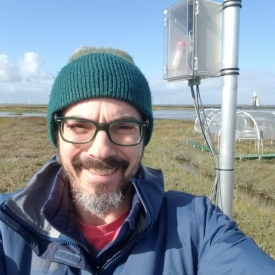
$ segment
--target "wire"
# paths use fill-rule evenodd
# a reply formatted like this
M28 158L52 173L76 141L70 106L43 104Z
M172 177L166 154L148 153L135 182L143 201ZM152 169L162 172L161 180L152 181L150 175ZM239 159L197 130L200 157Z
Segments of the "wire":
M207 119L202 102L199 89L199 85L197 80L194 80L190 81L189 79L189 85L191 88L191 93L193 100L195 109L199 123L202 133L203 136L209 148L214 160L215 164L215 168L216 174L213 186L210 193L209 197L211 201L211 202L215 203L218 197L220 197L220 181L219 162L217 154L212 138ZM196 94L193 87L193 86L196 86Z

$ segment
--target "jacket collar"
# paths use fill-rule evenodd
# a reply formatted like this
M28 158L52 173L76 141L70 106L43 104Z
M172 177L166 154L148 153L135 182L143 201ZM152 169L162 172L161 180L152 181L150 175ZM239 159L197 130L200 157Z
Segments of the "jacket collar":
M146 167L141 165L139 173L137 178L132 178L133 184L137 192L145 210L146 216L146 220L145 229L154 223L158 215L163 198L164 190L163 176L161 171Z

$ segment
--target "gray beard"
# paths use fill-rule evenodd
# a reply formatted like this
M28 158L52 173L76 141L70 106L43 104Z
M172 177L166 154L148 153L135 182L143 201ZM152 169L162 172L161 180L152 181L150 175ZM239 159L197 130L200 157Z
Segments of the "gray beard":
M98 184L95 184L93 193L89 192L89 190L82 188L78 178L75 177L70 169L67 169L63 164L63 169L65 178L67 182L69 182L74 203L75 203L83 207L84 211L86 211L94 215L103 215L107 213L112 209L117 209L123 201L125 194L128 192L132 185L130 181L130 178L135 175L140 165L140 162L137 162L132 172L129 177L125 177L125 172L123 168L120 183L115 190L110 192L108 186L113 183L107 182ZM78 175L79 173L78 168L76 168Z
M89 212L95 215L99 215L106 214L109 210L113 208L117 208L122 202L124 197L123 194L122 186L113 192L109 193L107 193L104 191L108 185L108 183L103 185L105 185L106 186L101 186L96 190L96 194L89 194L89 192L83 192L83 190L78 190L78 189L77 187L76 189L74 184L72 184L72 189L74 201L78 204L82 206L84 210Z
M91 167L102 168L100 167L106 168L106 166L111 169L113 166L121 167L122 171L120 183L114 191L110 192L108 186L113 183L108 182L102 183L98 185L95 184L95 189L93 193L90 193L89 190L81 188L81 183L77 181L80 179L75 177L71 169L67 169L66 166L62 162L62 156L61 158L61 162L66 180L69 182L71 189L72 196L75 203L83 207L84 210L94 215L103 215L107 213L112 209L118 208L121 203L123 203L124 197L129 190L132 186L130 178L134 176L138 170L143 153L142 154L135 164L129 176L125 178L125 172L128 167L129 163L123 160L111 159L111 158L104 161L93 160L92 158L88 158L83 160L77 158L74 162L73 168L77 176L81 171L82 165L88 169Z

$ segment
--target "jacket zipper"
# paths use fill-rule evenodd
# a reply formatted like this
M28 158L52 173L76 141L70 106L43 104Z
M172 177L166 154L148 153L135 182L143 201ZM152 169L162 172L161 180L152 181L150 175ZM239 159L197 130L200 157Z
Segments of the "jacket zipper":
M144 203L147 207L149 214L151 218L150 224L148 226L141 234L134 239L122 250L112 259L105 264L99 272L94 275L99 275L104 273L110 266L111 265L122 257L127 250L137 242L148 232L151 227L151 226L153 223L152 212L150 206L150 205L147 201L145 196L143 194L143 191L141 186L140 191L143 196L140 196L140 198L143 198L144 202Z

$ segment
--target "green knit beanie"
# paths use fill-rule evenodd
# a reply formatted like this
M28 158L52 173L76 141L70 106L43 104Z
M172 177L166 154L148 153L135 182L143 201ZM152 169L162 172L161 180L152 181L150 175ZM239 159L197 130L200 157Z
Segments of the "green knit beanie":
M48 131L49 138L52 144L57 147L57 138L56 140L57 126L54 120L54 114L77 102L87 99L94 98L112 98L124 101L135 107L143 116L149 120L149 126L146 132L146 138L145 145L147 145L151 137L153 128L153 120L152 111L151 94L148 82L142 73L134 63L132 58L125 52L120 50L109 48L101 48L83 47L73 54L66 66L62 68L55 80L52 89L48 106L48 113L47 117Z

